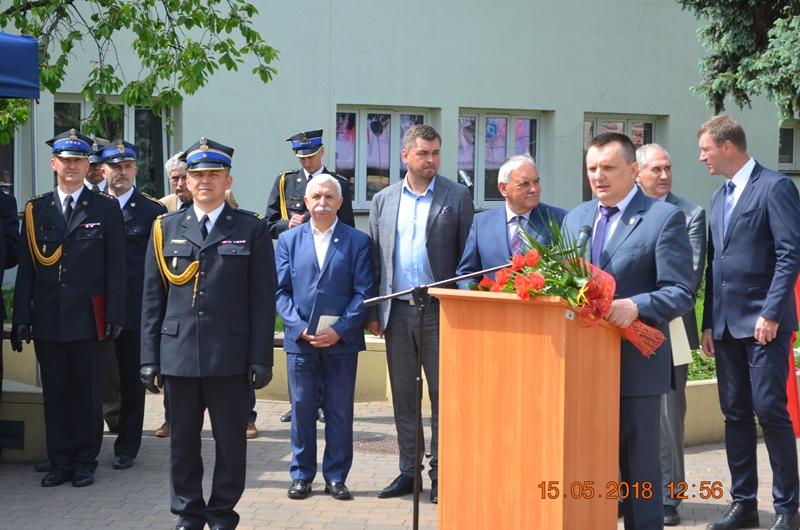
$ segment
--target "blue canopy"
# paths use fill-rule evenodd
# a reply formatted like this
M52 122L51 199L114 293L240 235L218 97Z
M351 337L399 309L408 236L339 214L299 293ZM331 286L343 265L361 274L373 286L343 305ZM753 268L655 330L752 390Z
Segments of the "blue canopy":
M16 36L0 32L0 98L31 98L38 99L40 94L39 87L39 72L38 43L35 38L27 36Z

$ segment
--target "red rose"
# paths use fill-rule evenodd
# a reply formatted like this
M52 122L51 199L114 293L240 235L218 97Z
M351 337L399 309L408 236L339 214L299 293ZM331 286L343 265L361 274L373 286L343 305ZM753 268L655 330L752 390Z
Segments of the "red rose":
M513 270L508 268L504 268L496 272L495 277L496 282L502 286L506 284L509 280L513 274Z
M536 249L531 249L525 256L525 265L532 267L536 266L540 259L540 255Z
M490 278L486 276L484 276L482 280L478 283L478 290L487 291L489 291L494 284L494 281Z
M520 299L524 300L528 300L530 296L530 285L528 279L523 275L517 275L514 281L514 286L517 294Z
M518 254L513 256L511 261L512 265L512 269L515 271L519 271L524 267L526 263L526 258L522 255Z
M545 279L542 275L535 273L531 273L528 278L528 284L530 288L535 291L540 291L544 288L545 284Z

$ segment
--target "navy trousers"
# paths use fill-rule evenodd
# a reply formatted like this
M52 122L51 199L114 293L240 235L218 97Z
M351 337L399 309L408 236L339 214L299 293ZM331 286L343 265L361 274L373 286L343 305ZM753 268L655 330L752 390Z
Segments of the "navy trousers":
M628 496L622 502L625 530L663 530L663 507L659 451L660 429L660 418L659 414L661 395L647 396L622 397L620 401L620 444L619 449L620 479L629 485ZM648 484L653 497L645 493Z
M35 339L34 348L41 371L48 459L52 466L60 468L68 472L81 468L93 471L97 468L97 460L103 437L102 401L108 350L107 343L93 339L80 341L60 342Z
M788 375L788 357L791 330L781 331L775 339L763 347L753 338L735 339L726 328L721 341L715 341L716 363L720 403L725 419L726 450L731 477L731 493L733 501L742 503L752 508L756 508L758 482L756 460L757 435L754 414L762 427L773 475L773 499L775 512L779 514L792 514L798 512L798 467L796 443L792 425L787 409L786 383Z
M331 354L319 351L311 354L287 353L288 377L292 410L291 441L293 455L290 470L291 478L313 481L317 470L317 394L320 380L324 388L323 405L325 416L325 448L322 464L323 478L328 482L345 482L352 464L353 454L353 409L358 353Z

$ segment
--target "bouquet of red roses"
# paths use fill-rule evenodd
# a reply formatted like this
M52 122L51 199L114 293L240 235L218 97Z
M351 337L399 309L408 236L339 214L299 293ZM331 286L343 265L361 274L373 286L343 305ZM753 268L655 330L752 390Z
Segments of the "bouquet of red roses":
M485 291L515 293L524 301L535 295L554 295L565 299L576 311L580 318L580 323L585 326L597 325L610 311L616 287L616 283L612 275L586 262L581 255L576 243L566 234L562 233L557 222L551 219L549 224L553 242L550 246L542 245L520 227L523 240L528 249L526 253L513 256L508 267L498 270L493 278L486 276L474 288ZM631 341L644 356L651 356L666 338L658 329L646 325L638 319L625 328L618 328L624 339Z

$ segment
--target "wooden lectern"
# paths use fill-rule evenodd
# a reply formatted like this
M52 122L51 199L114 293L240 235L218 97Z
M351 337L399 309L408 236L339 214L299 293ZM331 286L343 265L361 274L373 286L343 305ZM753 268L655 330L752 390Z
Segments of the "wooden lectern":
M430 294L440 300L439 503L439 530L535 530L616 529L617 521L618 470L620 337L606 323L583 329L567 303L556 297L538 297L524 303L515 294L431 289Z

